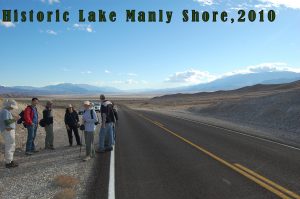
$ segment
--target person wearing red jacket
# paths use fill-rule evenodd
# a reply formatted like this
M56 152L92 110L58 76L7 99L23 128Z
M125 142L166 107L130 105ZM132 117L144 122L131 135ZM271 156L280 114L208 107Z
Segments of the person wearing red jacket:
M37 106L39 102L38 98L32 98L32 102L31 105L28 105L24 112L24 122L26 126L28 133L26 147L26 155L31 155L36 152L38 152L38 150L36 150L34 142L35 141L38 125L38 115Z

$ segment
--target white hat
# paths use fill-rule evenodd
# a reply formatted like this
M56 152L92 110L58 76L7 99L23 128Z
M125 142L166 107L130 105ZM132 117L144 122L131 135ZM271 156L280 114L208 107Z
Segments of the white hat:
M84 101L83 105L87 105L90 106L91 105L90 101Z
M18 106L16 101L12 99L6 99L3 104L4 107L9 108L18 109Z
M66 107L69 108L73 108L72 104L70 104Z

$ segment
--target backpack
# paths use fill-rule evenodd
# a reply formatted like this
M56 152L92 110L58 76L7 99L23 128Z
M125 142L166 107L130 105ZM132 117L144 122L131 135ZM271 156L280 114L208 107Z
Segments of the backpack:
M107 117L106 121L110 123L111 122L113 122L114 124L115 120L115 116L113 106L113 104L108 104L106 107L106 119Z
M26 128L25 120L24 116L25 110L22 110L19 115L21 117L19 118L21 119L17 120L17 124L24 124L22 125ZM31 106L28 107L33 108Z
M23 124L23 125L26 129L26 126L24 116L24 112L26 111L22 110L24 111L21 111L19 115L20 117L21 118L17 120L17 124Z

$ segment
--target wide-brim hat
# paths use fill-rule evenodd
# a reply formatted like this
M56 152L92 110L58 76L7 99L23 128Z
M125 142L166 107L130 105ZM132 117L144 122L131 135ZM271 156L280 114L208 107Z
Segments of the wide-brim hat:
M90 106L91 104L91 102L89 101L84 101L83 105L85 105Z
M7 99L9 100L5 100L3 104L4 107L9 108L18 109L18 106L16 101L11 99Z

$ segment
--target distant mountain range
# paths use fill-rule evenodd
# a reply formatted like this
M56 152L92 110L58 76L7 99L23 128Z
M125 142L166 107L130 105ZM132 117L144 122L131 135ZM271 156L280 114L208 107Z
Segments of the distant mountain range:
M102 93L109 94L122 94L135 93L148 94L152 93L159 94L186 93L206 92L210 92L222 90L231 90L238 89L243 87L250 86L258 84L276 84L289 83L295 81L300 80L300 73L291 72L283 71L278 72L264 72L258 73L240 74L224 77L208 83L200 84L191 86L174 88L166 89L152 89L128 90L126 91L111 87L99 87L86 84L75 84L67 83L42 87L19 86L13 87L6 87L0 86L0 95L8 94L31 95L57 95L70 94L79 95L98 94Z
M9 94L30 95L61 95L65 94L84 95L90 94L111 93L116 93L123 92L120 90L115 88L109 87L99 87L86 84L79 84L63 83L65 84L51 85L43 87L18 86L12 87L6 87L0 86L0 94Z

